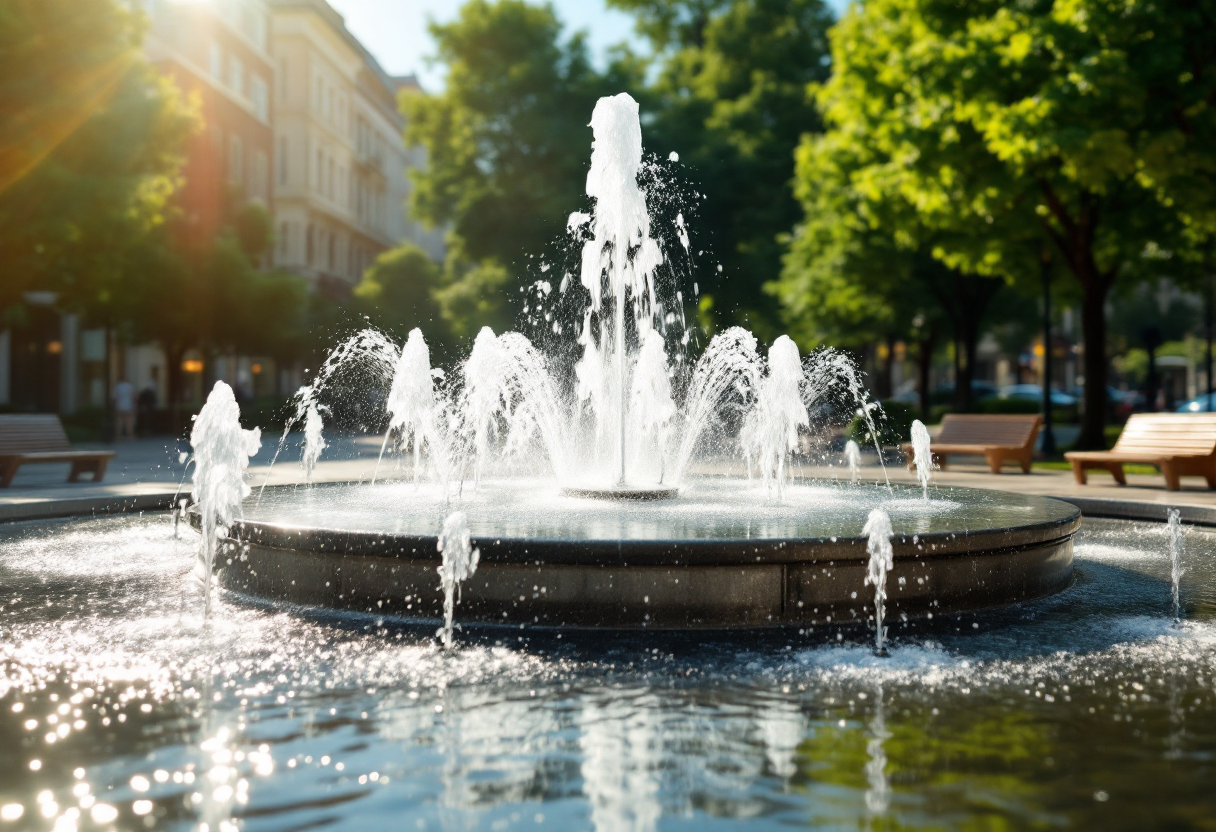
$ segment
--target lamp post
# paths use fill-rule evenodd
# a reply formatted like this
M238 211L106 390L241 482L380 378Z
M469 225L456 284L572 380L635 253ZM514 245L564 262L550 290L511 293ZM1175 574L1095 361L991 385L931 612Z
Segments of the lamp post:
M1051 319L1051 253L1045 250L1041 258L1041 275L1043 294L1043 369L1042 378L1044 426L1042 436L1041 451L1044 456L1054 455L1057 451L1053 429L1051 391L1052 382L1051 363L1051 346L1052 342Z

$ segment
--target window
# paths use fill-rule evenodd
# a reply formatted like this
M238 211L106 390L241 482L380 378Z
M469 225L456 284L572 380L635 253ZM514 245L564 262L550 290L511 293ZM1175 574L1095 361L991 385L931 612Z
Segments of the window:
M234 185L242 185L244 180L244 172L243 143L240 137L236 135L231 135L229 145L229 182Z
M278 169L279 173L278 180L280 186L286 186L288 183L288 138L284 136L279 137L278 160Z
M251 28L249 33L251 38L258 47L265 50L267 46L267 21L265 15L255 10L251 10L251 19L250 24Z
M287 260L289 249L289 224L285 221L280 223L278 243L278 254L280 262Z
M229 63L229 77L228 82L233 91L244 97L245 93L244 64L238 57L230 56Z
M319 148L316 152L316 161L314 181L314 190L318 192L323 192L322 174L323 168L322 153Z
M277 69L279 81L279 99L280 103L285 103L288 98L288 61L286 57L279 58Z
M314 227L311 223L307 226L306 239L306 264L311 267L314 261L315 245L315 234Z
M210 73L216 79L221 79L223 72L223 51L220 45L216 41L211 41L209 45L209 51Z
M250 93L251 100L255 114L261 120L265 122L269 120L268 104L269 106L267 84L261 76L256 74L251 74Z
M254 156L253 195L268 202L269 194L269 166L268 157L265 151L259 149Z
M326 194L330 199L334 199L335 195L334 191L335 185L335 166L333 158L331 156L328 160L326 188Z

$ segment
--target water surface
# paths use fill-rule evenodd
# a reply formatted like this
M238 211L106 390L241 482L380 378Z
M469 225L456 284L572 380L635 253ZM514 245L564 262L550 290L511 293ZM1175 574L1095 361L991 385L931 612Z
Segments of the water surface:
M204 627L191 575L196 537L175 541L169 519L151 516L0 525L0 829L293 829L570 830L954 828L1216 829L1216 534L1192 529L1186 540L1182 629L1172 628L1164 526L1089 520L1077 542L1076 584L1053 599L911 632L894 629L891 658L874 659L865 630L841 631L812 642L794 632L706 637L653 633L556 635L504 629L465 631L450 655L437 649L433 625L269 607L221 594L213 622Z

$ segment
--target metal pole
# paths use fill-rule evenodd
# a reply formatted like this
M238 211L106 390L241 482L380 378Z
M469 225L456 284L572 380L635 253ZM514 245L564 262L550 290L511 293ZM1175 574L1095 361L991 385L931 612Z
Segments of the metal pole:
M1207 282L1205 313L1206 361L1206 378L1207 396L1204 411L1209 412L1216 411L1213 405L1214 388L1213 379L1213 277L1210 273Z
M1051 297L1051 254L1045 251L1041 260L1041 273L1043 293L1043 370L1042 379L1044 426L1042 436L1041 451L1044 456L1056 455L1057 449L1053 429L1051 394L1052 378L1051 368L1052 362Z

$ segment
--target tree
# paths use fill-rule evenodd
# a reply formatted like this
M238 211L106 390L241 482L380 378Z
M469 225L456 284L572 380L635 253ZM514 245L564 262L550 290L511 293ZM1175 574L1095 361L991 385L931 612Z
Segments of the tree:
M422 248L412 243L405 243L398 247L382 253L368 269L354 292L354 296L376 324L403 339L412 328L417 327L422 329L432 347L446 342L446 332L434 294L440 283L441 269Z
M182 400L182 360L191 349L213 354L232 353L265 356L284 362L295 359L306 349L309 320L309 294L306 282L298 276L278 271L259 272L250 260L250 253L232 228L221 233L207 250L185 252L177 245L171 227L147 237L132 255L123 283L122 323L131 340L156 342L165 354L168 402L175 414Z
M20 301L23 292L35 288L61 292L63 306L102 319L111 318L115 288L131 246L166 219L168 202L176 184L183 143L197 122L192 108L186 105L170 82L158 75L141 56L142 16L115 0L11 0L0 14L0 126L0 258L5 274L0 283L0 308Z
M919 389L923 415L929 416L929 370L940 336L949 331L955 339L955 409L968 411L981 322L1003 281L962 274L931 257L931 238L923 228L909 235L910 218L902 217L905 234L898 236L888 229L897 226L886 204L880 213L860 195L855 178L866 169L854 146L833 133L805 138L797 153L796 194L803 208L803 219L790 238L781 278L766 284L765 289L780 300L784 319L806 348L824 340L850 347L885 342L888 357L876 387L880 396L890 394L895 341L904 340L916 344Z
M646 125L649 146L678 152L696 191L706 196L697 211L698 248L711 248L715 267L698 276L708 306L722 322L746 323L767 340L776 335L776 308L761 286L779 274L783 249L780 240L802 216L791 185L794 175L794 152L802 135L821 130L821 120L807 85L824 81L829 73L827 32L834 18L822 0L609 0L609 4L637 14L639 31L651 40L661 68L652 93L654 116Z
M511 325L511 315L507 292L512 282L510 273L497 260L489 259L473 264L463 261L455 252L449 252L442 286L434 294L444 320L455 338L472 339L483 325L500 332Z
M506 265L517 263L523 254L540 252L563 229L567 215L584 204L585 175L592 137L588 122L597 98L637 83L626 62L617 62L605 76L591 66L583 33L561 40L561 25L551 6L533 6L519 0L469 0L452 23L430 25L438 48L438 60L447 67L447 86L441 95L406 94L401 103L407 120L406 142L426 148L428 166L411 172L416 186L410 200L414 215L436 225L451 224L452 243L470 263L491 259Z
M1172 21L1173 5L1107 0L1034 1L1015 5L989 0L960 5L939 0L873 0L853 6L832 35L834 75L819 97L832 130L861 149L864 167L855 178L858 190L869 201L901 206L889 216L912 218L894 231L914 238L913 225L931 230L934 257L962 270L1014 278L1030 278L1044 250L1054 251L1079 289L1084 337L1085 403L1079 447L1103 447L1107 371L1105 301L1117 278L1134 272L1147 250L1186 247L1182 218L1145 171L1178 140L1176 96L1161 91L1181 78L1187 42L1204 34L1181 32Z

